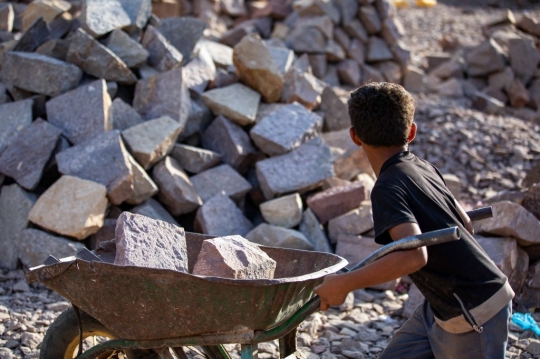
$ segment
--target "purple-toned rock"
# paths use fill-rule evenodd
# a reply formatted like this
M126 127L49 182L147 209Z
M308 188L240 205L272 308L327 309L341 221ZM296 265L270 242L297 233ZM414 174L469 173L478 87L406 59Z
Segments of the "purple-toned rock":
M363 43L367 43L369 38L368 34L365 28L362 24L358 19L354 19L348 23L344 25L344 29L350 37L355 38L363 42Z
M182 66L183 57L181 53L172 45L169 42L158 30L151 25L148 25L143 36L141 43L144 48L148 51L149 56L147 60L147 63L161 72L167 71Z
M505 90L508 95L509 100L512 107L517 108L522 108L530 102L531 98L529 92L520 80L516 78L508 84L505 88Z
M82 29L78 29L70 39L70 45L66 59L67 61L76 65L90 75L110 81L114 81L127 84L133 84L138 80L134 74L121 59L117 56L109 49L93 38Z
M107 90L106 82L103 80L99 80L86 85L82 86L50 100L46 103L47 119L53 125L61 129L64 136L72 143L76 145L89 139L99 135L111 129L109 118L109 108L111 104L111 100Z
M13 47L12 51L23 52L33 52L40 46L47 41L51 39L51 33L49 27L42 17L38 17L32 24L22 35Z
M93 250L99 247L101 243L110 241L114 241L115 235L116 222L116 218L106 218L102 227L94 234L89 237L86 242L88 249Z
M243 178L240 174L227 164L225 164L209 169L191 177L191 180L196 191L204 202L217 195L223 193L238 202L242 200L244 197L252 188L249 182ZM215 180L219 178L219 182Z
M114 264L124 266L132 266L174 270L186 273L188 272L188 260L185 233L183 228L170 224L166 222L127 212L123 212L118 219L115 233L116 241L116 255Z
M294 150L286 154L260 161L256 164L257 177L261 185L261 188L266 198L270 199L283 194L294 192L298 192L302 193L318 187L324 180L334 176L334 172L332 166L330 149L317 137Z
M24 266L30 268L35 267L40 265L51 255L57 258L63 258L76 255L79 250L86 248L84 244L68 240L64 238L51 235L43 231L29 228L22 231L20 235L19 249L19 258Z
M5 54L2 61L2 79L5 83L27 91L54 97L73 89L77 86L83 75L82 71L76 66L60 60L51 57L36 53L10 51Z
M363 183L355 182L346 186L334 187L318 193L312 196L307 199L307 205L315 214L321 223L324 224L330 220L359 207L361 202L369 198Z
M69 41L64 39L54 39L46 42L42 45L36 49L36 53L46 56L54 58L61 61L65 61L69 47Z
M171 152L177 138L182 128L178 123L169 117L165 116L153 120L147 121L123 131L122 136L127 146L131 153L144 169L148 169Z
M350 235L359 235L373 229L374 225L372 214L371 202L364 202L365 204L340 216L334 218L329 221L328 228L329 238L332 243L337 243L339 235L343 234Z
M337 67L338 75L342 83L351 86L356 87L360 84L361 74L359 66L356 61L348 59L345 60L340 62Z
M146 62L149 56L148 51L135 40L130 37L127 33L119 29L115 29L107 39L104 44L130 68L136 67Z
M150 198L145 202L133 208L130 212L152 218L158 220L164 221L170 223L174 225L179 226L178 222L174 219L171 215L159 202L152 198Z
M126 203L133 205L137 205L143 203L151 197L158 193L158 188L157 186L146 172L135 160L131 155L127 155L131 166L132 172L133 193L130 197L126 199Z
M158 186L159 190L158 198L175 217L183 214L189 213L197 209L202 203L201 199L194 188L192 183L186 174L181 168L174 158L168 156L156 165L153 170L153 178Z
M129 155L120 137L119 131L114 130L105 133L61 152L56 155L56 159L59 172L65 175L69 175L99 183L107 187L107 192L110 202L115 205L120 204L133 195L133 185L132 168L128 157Z
M287 73L284 78L284 83L281 95L281 101L287 103L298 102L303 105L309 110L313 109L319 105L321 101L321 95L325 87L325 84L314 76L309 73L301 71L293 67Z
M202 98L206 106L210 108L215 115L222 115L237 123L242 126L252 124L255 120L256 115L261 96L250 88L238 83L226 87L210 90L202 94Z
M12 143L17 136L23 129L31 124L33 116L32 111L33 101L29 99L27 100L13 102L0 105L0 153L2 153L8 145Z
M350 180L361 173L373 173L370 163L363 149L355 145L350 139L349 130L345 128L345 130L323 133L322 137L325 143L330 147L334 169L336 176L342 179Z
M263 119L251 129L250 134L253 141L261 151L270 156L274 156L284 154L300 146L318 135L322 128L323 119L319 116L309 111L300 104L294 103L284 107L277 111L272 113Z
M158 29L172 45L182 53L184 59L189 59L197 43L202 36L206 26L205 22L195 18L189 17L172 17L161 20Z
M530 266L527 275L525 284L521 293L516 299L516 302L520 305L528 309L536 308L540 306L540 282L538 278L540 277L540 261L538 261Z
M471 50L464 56L467 63L467 71L470 76L482 76L505 69L506 62L503 49L499 46L495 40L491 38L480 45L479 45Z
M387 18L384 22L383 21L381 34L384 40L389 44L394 44L400 39L404 36L405 32L404 28L400 20L395 17L391 18Z
M535 183L526 191L522 203L523 207L536 216L536 218L540 219L540 183Z
M144 121L140 115L130 106L121 99L117 97L112 103L109 109L109 122L112 128L118 130L122 131L126 129L140 124Z
M174 158L183 169L191 173L196 174L215 166L221 162L222 156L218 153L200 148L182 144L175 144L170 154L170 156Z
M333 253L333 251L330 246L329 241L324 231L324 229L313 212L309 208L304 211L300 224L299 229L304 235L312 244L315 251Z
M129 16L123 8L120 0L85 0L82 5L80 20L83 28L94 37L100 37L116 29L119 29L130 25L131 21Z
M534 39L522 38L513 38L509 40L508 51L511 67L516 77L524 83L528 83L535 73L538 64L540 60L540 52L536 47Z
M196 228L200 229L201 233L218 236L238 235L243 236L247 234L253 227L252 223L245 217L233 201L226 194L218 194L208 200L198 209L195 221Z
M204 240L193 270L194 275L218 277L238 279L273 279L276 266L276 262L257 246L240 236L228 236Z
M262 119L275 112L287 106L287 104L275 103L272 104L260 103L257 114L256 118L255 123L259 123Z
M324 124L326 131L335 131L347 129L351 126L349 119L347 101L349 96L349 92L337 87L326 86L322 93L321 98L321 103L319 109L325 113Z
M286 42L287 46L293 50L298 53L325 53L326 47L326 39L324 34L318 28L314 27L298 27L287 36Z
M186 86L191 90L189 91L199 94L203 93L211 82L215 80L216 76L216 67L211 56L206 47L200 47L195 57L183 67L184 74L184 78L186 82Z
M34 190L41 178L44 168L57 144L61 131L42 119L38 119L30 125L22 129L14 140L4 151L0 153L0 173L15 179L19 185L28 190Z
M222 157L223 161L241 173L244 173L247 168L251 163L257 151L253 146L247 133L238 125L230 121L226 118L222 116L218 116L210 125L202 135L201 140L203 147L217 153Z
M358 14L360 19L364 25L369 34L375 34L379 33L382 29L382 23L379 14L374 6L367 5L369 6L360 6Z
M380 61L393 60L393 55L385 41L381 38L376 36L372 36L369 41L367 55L366 60L370 62L376 62Z
M255 243L266 246L307 250L313 250L313 246L309 240L300 232L295 230L271 225L264 223L262 223L251 231L245 235L246 238Z
M269 224L286 228L291 228L297 226L300 222L302 218L302 208L303 210L302 200L299 193L294 194L281 197L259 204L259 208L263 217Z
M179 123L184 127L191 110L191 102L189 92L183 79L183 70L178 68L139 81L136 86L133 107L146 121L164 116L168 116Z

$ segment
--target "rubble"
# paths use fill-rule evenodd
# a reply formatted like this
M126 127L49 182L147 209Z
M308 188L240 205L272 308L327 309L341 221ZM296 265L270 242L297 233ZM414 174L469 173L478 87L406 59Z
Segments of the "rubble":
M362 201L368 199L368 194L362 182L357 182L344 186L333 187L318 193L312 196L307 199L307 204L322 224L326 224L330 220L358 207Z
M261 95L248 87L241 84L234 84L221 88L215 89L205 92L202 96L203 101L212 111L217 116L222 115L242 126L252 124L255 119Z
M39 266L51 255L57 258L63 258L76 255L79 250L86 248L84 244L71 241L61 237L54 236L40 230L28 228L23 230L20 234L19 253L19 258L24 266L29 268Z
M218 194L224 193L236 201L241 201L244 197L252 188L251 184L246 180L237 172L227 164L224 164L204 171L190 178L196 191L204 202ZM215 178L220 178L218 183Z
M0 105L0 153L2 153L8 145L12 143L17 136L24 128L32 123L33 116L33 112L32 108L33 102L32 100L25 100Z
M259 205L262 217L270 224L286 228L292 228L298 225L302 219L302 211L303 207L301 198L299 194L295 192L295 194L284 196L262 203Z
M308 250L312 250L313 246L309 240L300 232L295 230L276 226L265 223L262 223L245 235L246 238L255 243L262 245L268 246L288 248Z
M203 202L205 203L197 210L196 223L202 233L218 236L238 235L245 236L253 227L252 223L247 219L233 201L226 194L220 193Z

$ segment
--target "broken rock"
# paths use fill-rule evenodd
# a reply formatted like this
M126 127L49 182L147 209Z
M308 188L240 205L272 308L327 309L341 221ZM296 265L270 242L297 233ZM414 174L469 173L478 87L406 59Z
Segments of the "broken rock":
M170 154L170 156L177 160L180 167L189 172L197 174L207 169L211 168L220 163L222 158L221 155L215 152L183 144L175 144Z
M218 236L239 235L244 236L254 227L251 223L242 213L231 199L226 194L218 194L208 200L198 209L196 217L196 224L200 229L202 233Z
M506 63L503 49L491 38L468 52L465 56L466 61L468 66L467 71L470 76L481 76L496 72L504 69Z
M122 131L126 129L140 124L144 121L140 115L130 106L121 99L116 97L112 103L109 109L109 121L111 128Z
M106 40L105 45L130 68L136 67L146 62L149 55L148 51L136 41L123 31L119 29L115 29Z
M300 232L290 229L271 225L264 223L262 223L244 236L251 241L258 244L267 246L297 249L308 250L312 250L313 246L309 240Z
M309 208L304 211L300 224L299 229L312 244L315 251L333 253L323 227L318 220L314 213Z
M533 214L539 219L540 219L540 183L535 183L526 191L523 200L523 207Z
M190 59L192 53L195 46L201 37L206 26L205 22L191 17L173 17L171 18L162 19L158 29L172 45L181 52L185 60Z
M307 204L311 210L315 213L320 222L324 224L330 220L359 207L361 202L369 198L363 183L359 182L355 182L345 186L334 187L318 193L312 196L307 199Z
M357 235L364 233L372 229L374 225L373 221L371 204L368 202L363 205L342 215L332 219L329 221L328 228L329 238L332 243L336 243L340 234Z
M26 127L32 123L32 111L33 101L29 99L29 100L18 101L1 105L0 106L0 153L2 153L8 145L12 143L19 133Z
M131 20L129 16L123 8L120 0L85 0L82 5L80 20L83 28L94 37L100 37L116 29L119 29L131 25Z
M325 113L324 124L326 131L334 131L346 129L350 128L350 122L348 112L347 100L349 96L348 92L337 87L326 86L322 93L321 98L321 103L319 109Z
M133 205L136 205L144 202L151 197L155 195L158 191L157 187L150 177L146 172L135 160L131 155L128 155L128 158L131 165L132 173L133 193L127 200L126 198L126 203Z
M252 186L237 172L227 164L225 164L209 169L190 178L196 191L204 202L217 195L223 193L227 195L238 202L242 200L247 193L251 190ZM215 180L219 178L219 182Z
M178 223L171 215L159 202L152 198L150 198L145 202L133 208L131 211L133 213L145 216L150 218L167 222L177 226L179 225Z
M537 68L537 66L540 60L540 51L536 48L534 40L525 38L514 38L509 41L509 47L508 51L511 67L515 75L522 83L526 84L533 76Z
M147 61L149 65L155 68L161 72L167 71L182 66L183 57L181 53L173 46L169 42L160 32L151 25L148 24L141 42L142 46L148 51L149 56Z
M324 89L325 84L314 76L309 73L301 71L293 67L287 73L284 78L284 83L281 95L281 101L287 103L298 102L305 106L307 109L312 110L320 104L321 100L321 95Z
M85 248L84 244L68 240L64 238L51 235L43 231L29 228L23 230L20 235L20 240L19 245L20 249L19 254L19 258L24 266L29 268L41 265L50 255L54 256L56 258L63 258L71 256L75 256L78 251Z
M299 193L285 196L268 201L260 204L259 208L264 219L270 224L286 228L291 228L297 226L302 219L302 201Z
M222 115L237 123L242 126L252 124L255 120L260 99L260 94L241 84L237 83L226 87L211 90L203 93L202 98L206 106L210 108L215 115Z

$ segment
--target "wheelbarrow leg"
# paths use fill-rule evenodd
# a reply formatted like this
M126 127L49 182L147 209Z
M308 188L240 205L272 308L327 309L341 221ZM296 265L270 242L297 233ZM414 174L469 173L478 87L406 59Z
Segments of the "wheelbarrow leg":
M258 346L257 342L252 344L242 344L241 347L241 359L258 359Z
M294 328L293 330L279 339L279 344L280 358L285 359L306 358L297 348L297 328Z

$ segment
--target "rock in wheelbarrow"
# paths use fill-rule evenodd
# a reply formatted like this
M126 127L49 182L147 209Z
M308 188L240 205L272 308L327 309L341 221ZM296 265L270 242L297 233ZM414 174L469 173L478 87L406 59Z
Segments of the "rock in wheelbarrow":
M133 266L175 270L188 273L188 260L185 233L183 228L171 224L166 222L135 214L128 212L123 212L120 216L117 221L115 233L116 241L116 255L114 265Z
M276 266L276 262L257 246L242 237L237 235L209 239L204 241L196 263L193 270L193 274L197 275L229 278L238 279L273 279Z

